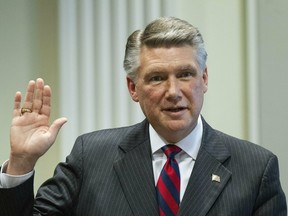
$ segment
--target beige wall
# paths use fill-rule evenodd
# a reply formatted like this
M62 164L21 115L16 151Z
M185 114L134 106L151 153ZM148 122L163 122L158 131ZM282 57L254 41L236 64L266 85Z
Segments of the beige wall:
M288 18L288 1L284 0L274 1L264 1L258 0L259 28L259 46L258 52L259 54L259 106L260 126L259 130L260 134L260 141L263 146L273 151L279 157L280 171L280 176L282 181L282 185L286 193L286 199L288 195L288 171L287 167L288 163L288 143L287 139L288 119L288 101L287 96L288 90L287 86L288 74L288 45L287 41L288 35L288 30L287 26Z
M206 96L203 113L205 117L212 126L230 134L245 139L249 138L248 111L246 78L246 61L245 18L246 12L243 0L221 0L217 1L203 0L178 0L178 6L177 10L179 17L187 20L199 28L205 38L208 54L209 90ZM0 95L0 123L0 161L6 160L9 155L9 130L14 93L18 90L24 91L28 80L43 77L53 90L53 108L52 119L58 118L59 102L58 94L59 90L58 79L59 75L58 66L58 31L57 0L42 1L32 0L27 1L17 0L0 0L0 71L1 75L0 84L1 88ZM269 82L270 78L268 70L266 76L261 80L265 81L261 87L263 91L262 99L266 99L264 94L272 93L269 97L271 101L262 100L264 108L260 110L262 116L268 116L272 118L264 118L261 122L263 126L261 134L263 138L263 145L279 155L282 183L287 195L288 189L288 180L286 167L287 161L287 151L286 140L282 138L285 131L286 123L281 124L281 117L286 117L286 109L276 109L282 104L271 99L279 98L280 93L270 91ZM60 159L60 143L56 143L52 148L39 162L36 169L36 187L51 175L55 166ZM268 136L272 126L267 122L276 120L272 123L275 132L279 125L281 134L276 133L272 136ZM283 94L286 90L284 86L285 76L283 69L280 78L284 84L280 85ZM269 55L263 55L261 61L269 66ZM285 65L288 54L282 49L284 61L279 62ZM262 15L269 10L269 5L262 5ZM271 70L276 67L279 71L285 67L273 65ZM263 47L268 38L262 36ZM273 30L273 20L269 20L271 29ZM270 48L281 48L281 44ZM268 109L276 103L275 109ZM261 26L264 32L265 26L262 22ZM275 49L272 55L278 55ZM287 36L287 30L283 27L281 31L286 31ZM281 17L276 17L278 22ZM280 31L276 31L280 35ZM273 88L277 89L277 85Z

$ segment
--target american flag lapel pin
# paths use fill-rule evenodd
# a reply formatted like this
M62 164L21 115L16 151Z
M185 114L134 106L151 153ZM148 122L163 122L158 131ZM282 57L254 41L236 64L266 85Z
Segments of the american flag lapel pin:
M213 174L212 175L212 181L216 181L216 182L220 183L220 176Z

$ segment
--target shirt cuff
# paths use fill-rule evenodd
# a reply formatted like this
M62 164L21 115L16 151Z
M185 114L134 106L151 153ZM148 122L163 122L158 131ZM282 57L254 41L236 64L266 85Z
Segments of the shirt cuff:
M6 167L7 169L8 160L7 160L2 164L1 168L0 177L0 188L10 188L15 187L23 183L31 177L33 176L34 172L34 170L26 174L22 175L10 175L5 173Z

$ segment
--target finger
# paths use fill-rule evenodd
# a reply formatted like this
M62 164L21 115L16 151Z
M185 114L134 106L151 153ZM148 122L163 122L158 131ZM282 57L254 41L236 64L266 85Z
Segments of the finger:
M63 118L56 119L52 124L49 129L50 135L51 133L51 139L53 143L55 141L58 134L62 126L67 122L67 118L61 117Z
M35 82L34 80L30 80L27 86L25 98L23 105L24 108L32 109L33 101L34 94Z
M46 85L44 86L43 95L42 106L40 111L39 113L43 114L49 117L50 116L51 106L51 91L52 93L50 86Z
M39 78L36 81L34 93L34 95L32 109L33 112L39 113L40 108L41 109L43 102L43 95L44 87L44 83L43 79Z
M22 97L21 92L17 91L14 98L14 105L13 116L20 116L21 110L20 111L21 105L21 99Z

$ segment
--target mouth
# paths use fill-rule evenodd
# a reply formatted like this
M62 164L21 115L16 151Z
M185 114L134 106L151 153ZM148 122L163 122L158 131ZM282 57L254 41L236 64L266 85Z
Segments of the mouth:
M180 112L187 109L186 107L171 107L173 108L169 108L163 109L163 111L175 113Z

